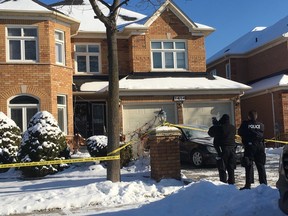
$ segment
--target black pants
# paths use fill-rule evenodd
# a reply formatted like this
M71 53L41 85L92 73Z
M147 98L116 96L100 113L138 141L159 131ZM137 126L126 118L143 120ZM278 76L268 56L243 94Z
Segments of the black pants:
M245 187L246 186L250 187L252 185L250 184L254 182L253 161L255 163L258 173L259 179L259 183L262 184L266 184L267 186L267 180L265 167L266 159L265 148L264 144L260 142L261 143L254 143L251 145L245 145L245 151L244 156L249 158L250 159L250 163L245 167L246 181Z
M219 175L220 181L225 182L223 183L234 184L235 182L235 176L234 171L236 168L236 158L235 147L233 146L223 146L225 147L221 147L222 151L221 155L222 161L219 161L217 162L218 166ZM227 172L228 174L228 180L227 177ZM222 167L221 164L220 164L222 162Z

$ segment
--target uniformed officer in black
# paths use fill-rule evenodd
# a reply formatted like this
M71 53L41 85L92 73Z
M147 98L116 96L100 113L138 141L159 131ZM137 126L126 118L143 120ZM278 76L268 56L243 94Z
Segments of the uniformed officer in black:
M217 161L217 163L219 174L220 181L225 182L223 183L234 184L235 182L235 176L234 171L236 168L236 155L235 148L236 146L235 141L236 129L234 125L230 124L230 120L229 115L225 114L219 119L221 120L217 121L213 120L213 126L209 128L208 134L212 137L214 137L214 146L217 151L219 158ZM228 180L227 177L227 172L228 174Z
M244 187L239 190L246 189L250 189L253 182L254 176L251 176L254 174L253 169L253 160L257 168L259 179L260 184L267 184L265 165L266 161L265 147L264 142L264 127L263 123L257 121L257 113L255 110L251 110L248 114L248 121L243 121L237 133L241 136L243 144L245 149L243 161L242 165L245 167L246 183Z

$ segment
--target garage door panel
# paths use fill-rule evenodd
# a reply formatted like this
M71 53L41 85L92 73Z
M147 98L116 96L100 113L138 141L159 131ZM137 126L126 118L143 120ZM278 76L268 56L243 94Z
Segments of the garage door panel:
M190 103L184 104L183 109L183 116L184 124L193 125L202 125L211 126L212 123L211 118L215 116L218 120L224 114L228 114L231 118L232 119L234 118L232 110L231 102L216 102L214 103Z
M176 109L174 104L146 104L138 105L140 104L136 104L134 105L124 105L123 108L123 127L124 125L123 131L125 134L130 133L140 128L144 127L148 127L154 123L159 123L159 121L156 117L161 109L163 109L166 113L167 117L167 121L174 123L176 122L176 113L175 109Z

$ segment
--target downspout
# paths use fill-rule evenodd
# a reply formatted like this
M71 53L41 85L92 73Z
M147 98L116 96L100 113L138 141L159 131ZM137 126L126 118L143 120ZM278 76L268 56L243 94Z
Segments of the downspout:
M272 112L273 127L273 130L274 138L276 138L275 125L275 116L274 101L274 97L273 92L270 91L271 97Z

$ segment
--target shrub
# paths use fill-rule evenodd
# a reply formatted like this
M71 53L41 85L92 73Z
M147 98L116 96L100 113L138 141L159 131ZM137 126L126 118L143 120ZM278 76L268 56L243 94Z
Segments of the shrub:
M22 162L31 162L46 161L64 159L70 157L69 150L67 146L66 139L64 134L59 127L57 122L51 114L46 111L35 113L28 124L28 128L23 135L19 153L18 154L19 160ZM21 168L23 175L27 177L39 177L55 173L59 171L63 165L57 165L34 166Z
M87 149L91 157L102 157L107 156L107 144L108 140L106 136L101 136L103 135L98 136L94 135L96 136L89 137L86 141L87 147ZM121 150L120 153L120 163L121 167L126 166L127 166L132 159L132 149L131 145L128 145L128 146Z
M2 112L0 112L0 163L2 164L13 163L17 162L17 154L21 140L21 135L20 128L16 125L14 121L9 118ZM6 171L9 169L0 169L0 172Z

